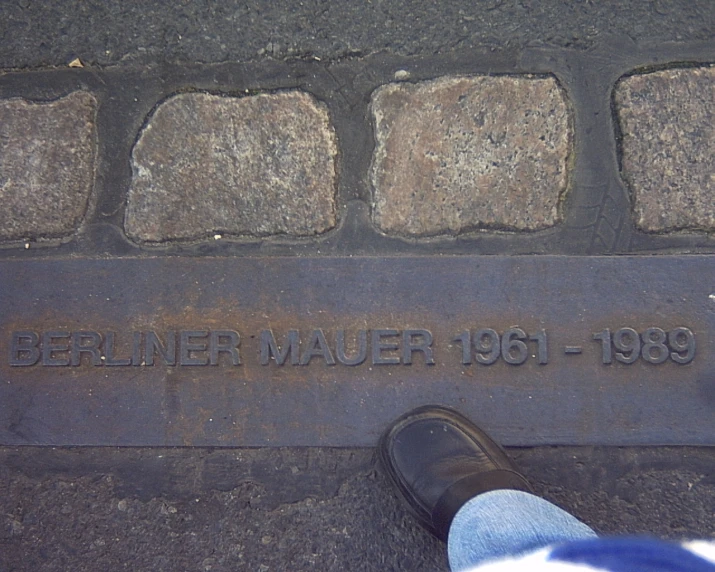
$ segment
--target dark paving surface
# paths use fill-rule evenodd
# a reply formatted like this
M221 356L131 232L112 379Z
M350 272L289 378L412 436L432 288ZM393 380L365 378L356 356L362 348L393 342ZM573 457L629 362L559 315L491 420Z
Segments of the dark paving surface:
M637 0L616 3L605 0L451 0L436 2L414 2L409 0L335 1L330 0L221 2L209 0L185 0L169 3L163 0L128 3L121 0L50 0L36 3L29 0L5 0L0 8L0 67L31 67L66 64L78 56L85 62L106 65L134 62L211 62L258 59L267 55L277 58L317 56L324 59L386 51L403 54L430 54L482 46L504 51L534 45L585 49L612 36L627 37L638 43L704 40L712 38L713 18L712 0Z
M382 474L375 470L372 449L237 449L233 450L183 449L4 449L0 450L0 570L202 570L446 570L444 546L417 527L397 501ZM670 538L715 536L715 448L568 448L511 449L540 494L566 508L602 533L651 533Z

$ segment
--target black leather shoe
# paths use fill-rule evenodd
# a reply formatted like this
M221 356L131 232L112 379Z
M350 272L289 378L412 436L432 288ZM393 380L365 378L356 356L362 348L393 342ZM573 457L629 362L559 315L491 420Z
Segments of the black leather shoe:
M451 409L439 406L424 406L404 415L388 428L381 438L378 447L378 455L381 463L402 498L421 525L441 539L446 540L450 525L459 508L476 495L492 490L511 489L533 492L532 488L500 446L462 415Z

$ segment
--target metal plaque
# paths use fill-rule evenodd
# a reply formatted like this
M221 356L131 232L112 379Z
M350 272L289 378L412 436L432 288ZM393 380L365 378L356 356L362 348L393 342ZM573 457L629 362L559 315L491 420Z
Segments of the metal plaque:
M506 445L577 444L631 445L680 444L715 445L715 367L713 360L715 321L715 256L628 256L620 257L500 256L185 258L164 256L153 258L34 260L0 261L0 445L221 446L371 446L389 422L412 407L436 402L460 409Z

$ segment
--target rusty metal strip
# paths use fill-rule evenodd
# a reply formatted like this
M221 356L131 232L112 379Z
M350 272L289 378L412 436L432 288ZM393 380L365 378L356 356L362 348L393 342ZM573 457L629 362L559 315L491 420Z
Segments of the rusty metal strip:
M0 445L224 446L371 446L388 422L411 407L429 403L444 403L461 409L506 445L575 444L641 445L656 444L715 445L715 368L713 357L715 322L715 256L593 257L426 257L380 258L172 258L0 261Z

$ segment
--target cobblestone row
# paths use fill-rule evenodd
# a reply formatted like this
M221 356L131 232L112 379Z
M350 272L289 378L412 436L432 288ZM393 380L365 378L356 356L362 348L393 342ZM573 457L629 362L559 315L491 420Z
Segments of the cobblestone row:
M374 90L364 121L372 120L375 142L370 172L362 175L372 191L372 221L378 232L416 238L464 233L480 229L535 231L559 225L563 218L564 200L568 195L574 140L588 134L574 132L568 98L553 76L448 76L422 82L395 82ZM342 209L338 194L340 172L353 167L342 163L331 109L307 92L294 90L233 97L189 92L166 98L147 119L131 152L132 181L126 196L124 232L138 243L212 239L215 234L256 237L279 235L301 237L322 234L336 226ZM632 193L633 222L646 232L667 232L681 229L715 231L715 176L713 110L715 99L715 68L704 66L630 75L619 80L613 94L620 134L622 175ZM35 102L14 98L0 101L0 240L7 241L70 236L78 230L92 203L97 150L96 99L90 92L78 91L52 102Z

